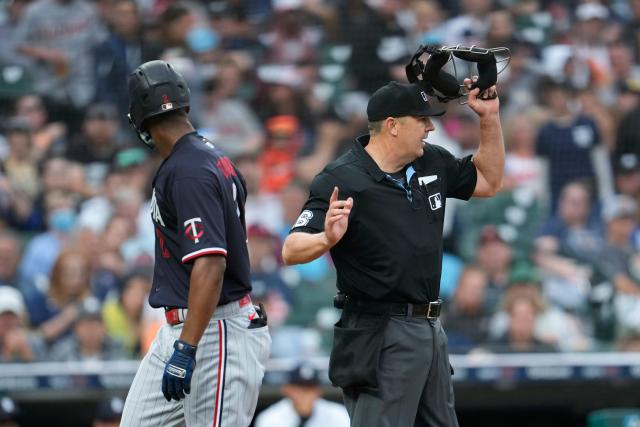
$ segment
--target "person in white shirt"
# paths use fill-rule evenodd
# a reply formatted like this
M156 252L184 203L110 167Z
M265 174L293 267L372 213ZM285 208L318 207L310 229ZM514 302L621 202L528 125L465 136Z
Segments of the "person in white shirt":
M266 409L257 416L255 427L349 427L350 423L347 411L342 404L331 402L321 398L322 390L318 371L311 365L301 364L289 373L289 379L287 384L282 385L281 393L286 397Z

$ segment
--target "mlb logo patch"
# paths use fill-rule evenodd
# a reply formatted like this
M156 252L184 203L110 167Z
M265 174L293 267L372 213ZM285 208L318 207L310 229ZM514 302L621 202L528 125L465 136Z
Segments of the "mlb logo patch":
M437 194L432 195L428 198L431 209L435 211L436 210L440 209L442 205L442 201L441 194L439 193L435 193Z

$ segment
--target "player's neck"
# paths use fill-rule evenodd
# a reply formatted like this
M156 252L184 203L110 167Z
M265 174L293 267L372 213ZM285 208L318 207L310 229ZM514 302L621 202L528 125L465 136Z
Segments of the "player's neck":
M177 141L186 134L194 131L194 129L190 122L186 121L180 121L178 122L169 122L156 125L150 131L154 142L160 154L163 158L167 158L170 154Z
M378 137L372 137L369 143L365 146L365 150L383 172L390 173L394 173L399 171L405 167L407 163L405 160L398 157L396 152L391 145L394 141L389 141L380 136Z

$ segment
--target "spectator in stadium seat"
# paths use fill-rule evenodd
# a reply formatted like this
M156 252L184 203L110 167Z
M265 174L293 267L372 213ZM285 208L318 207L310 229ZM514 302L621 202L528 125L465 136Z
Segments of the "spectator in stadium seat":
M4 159L4 167L6 174L10 181L14 191L23 194L31 200L35 199L39 190L39 180L37 164L37 159L34 153L33 146L33 141L30 126L25 119L14 118L8 121L4 134L10 150L6 159Z
M255 427L323 427L327 426L336 427L348 427L350 423L348 414L343 405L322 399L322 389L319 374L316 368L308 364L301 364L288 373L289 377L285 384L280 387L281 393L285 398L267 408L256 417Z
M625 338L619 341L616 346L616 350L623 352L629 352L636 353L640 352L640 334L636 334Z
M49 274L54 263L63 246L69 239L74 228L76 215L74 198L70 193L61 191L52 191L45 194L44 199L47 231L39 234L29 241L25 249L19 268L21 284L26 297L35 284Z
M229 59L219 66L225 68L212 79L205 83L202 101L203 106L200 110L200 127L204 129L206 133L211 133L216 146L232 159L242 155L256 155L262 148L264 144L264 135L261 124L253 111L244 100L235 97L233 91L238 84L232 78L242 78L242 71L239 65ZM229 68L234 71L226 70Z
M486 272L489 280L489 285L486 290L486 305L489 310L493 310L497 305L501 295L508 283L509 270L513 257L513 251L511 247L500 233L499 229L493 225L487 225L481 230L475 254L475 260L478 266Z
M259 292L267 295L265 300L269 304L275 304L281 307L280 314L276 313L270 314L270 318L276 323L279 318L283 316L283 321L293 301L291 291L288 287L284 279L281 260L279 255L281 246L279 239L276 235L261 225L255 224L248 228L248 246L251 269L251 279L252 285L258 288L266 288L266 292L264 291Z
M247 200L245 206L245 217L247 228L254 224L258 224L266 228L273 233L277 233L283 226L282 220L283 216L282 209L278 194L268 193L264 192L261 187L263 174L257 155L248 155L239 157L235 160L235 164L245 179L247 191Z
M636 200L637 202L640 201L640 158L632 153L626 153L616 157L614 161L615 179L616 189L619 194L626 195Z
M542 225L539 235L539 241L553 239L553 244L549 243L544 243L545 246L553 246L557 251L564 252L570 252L573 237L571 233L584 233L594 237L601 235L602 225L597 216L594 215L594 209L589 184L584 181L573 181L564 186L560 194L557 214L552 216L546 223Z
M287 115L280 115L269 118L266 122L267 140L264 151L261 154L259 159L263 175L262 182L262 191L269 193L276 193L280 191L294 178L296 169L295 165L297 156L302 144L302 134L299 121L295 116Z
M116 107L111 104L94 104L87 109L82 126L82 133L72 140L65 153L65 158L83 165L85 169L85 174L88 179L87 184L92 191L92 195L98 192L102 186L110 167L114 161L115 156L120 144L118 136L120 125L120 120Z
M575 108L577 99L575 91L569 82L556 81L551 78L545 78L539 84L538 91L550 115L550 119L541 125L538 132L536 149L538 155L545 159L548 165L549 196L551 213L556 212L562 188L572 181L585 180L589 182L594 194L600 199L608 197L613 189L608 187L612 183L608 157L601 143L600 132L595 122Z
M151 289L150 274L141 269L130 272L122 281L122 287L120 295L113 295L105 301L102 310L102 314L108 335L122 346L129 357L136 357L140 355L142 330L142 317L147 297Z
M391 80L398 80L404 77L404 60L413 53L405 32L398 21L396 13L400 11L404 5L400 2L347 2L346 7L340 8L342 33L345 42L351 46L352 52L349 61L349 69L356 82L356 89L366 92L371 93Z
M4 134L9 147L9 152L4 162L4 169L10 188L11 208L6 217L10 225L21 231L37 231L42 227L41 218L36 208L36 199L39 194L40 182L37 160L33 148L33 139L29 124L24 119L14 118L9 120Z
M273 26L272 30L260 35L259 39L266 51L264 55L266 63L287 64L298 64L315 61L321 38L321 34L307 25L307 15L303 7L305 2L301 0L273 0L274 15L272 19Z
M78 310L78 314L74 322L71 335L62 339L55 344L52 348L50 356L51 360L60 361L108 360L116 360L124 357L124 353L120 345L108 336L103 320L101 312L100 302L93 298L88 298L83 301Z
M585 247L580 254L583 260L589 263L608 280L612 283L616 290L615 303L618 325L618 333L622 336L629 333L640 331L640 267L640 253L633 248L633 237L639 226L638 221L638 205L636 201L628 196L618 195L606 202L603 207L602 215L606 225L606 240L603 245L593 248Z
M545 295L545 285L536 269L530 263L520 261L511 268L509 275L509 284L502 297L501 310L496 312L491 319L489 329L491 338L495 340L506 335L509 328L509 314L508 309L512 301L522 296L533 300L538 308L534 329L534 334L537 339L562 351L584 351L591 348L592 343L587 333L589 326L584 320L556 306Z
M505 134L505 141L507 148L505 163L505 175L503 188L507 189L516 188L525 188L541 200L544 198L544 183L545 179L543 165L541 161L536 155L535 149L536 141L536 125L532 116L523 114L516 114L510 119L506 125Z
M34 74L35 90L40 94L47 97L58 106L59 111L66 110L63 117L67 121L77 123L77 114L90 103L94 96L93 65L92 49L105 37L104 29L94 8L93 4L78 0L37 0L25 11L24 16L16 32L16 53L30 60L30 69Z
M9 231L0 231L0 286L8 286L16 288L19 288L18 267L22 251L22 244L16 235Z
M29 313L29 317L33 326L37 328L47 342L51 343L70 332L74 322L78 318L81 302L90 296L91 291L90 284L90 268L89 259L83 253L70 249L63 252L58 256L52 269L50 282L48 291L44 294L36 290L26 295L26 302Z
M491 350L500 353L517 353L524 352L528 353L549 352L554 352L558 350L555 347L544 342L537 338L535 334L535 329L536 321L543 308L541 302L534 297L524 293L508 294L503 302L505 311L508 315L508 325L506 334L494 342L486 346Z
M488 284L488 278L485 270L473 265L468 265L462 272L455 291L454 298L446 314L444 322L447 326L448 345L450 353L466 353L485 341L488 336L489 314L486 308L485 295Z
M411 29L411 34L408 36L411 43L411 48L416 49L421 45L442 45L444 38L444 31L443 22L444 14L438 1L430 0L424 1L415 1L411 2L411 13L415 21Z
M56 151L65 147L67 135L67 125L61 121L51 121L46 107L42 98L37 95L24 95L16 100L13 113L14 118L26 120L30 127L32 134L34 147L34 154L39 160L47 152L51 150Z
M124 122L128 107L128 93L126 85L128 75L140 64L159 56L159 47L147 42L143 36L142 19L135 0L117 0L112 5L112 11L110 15L110 30L106 40L99 44L94 51L95 63L95 98L96 102L114 104L118 109L120 119Z
M31 332L26 328L27 318L26 310L22 296L15 288L4 286L0 286L0 362L30 362L42 359L45 353L45 346L43 341L38 335Z
M269 118L277 116L295 116L299 122L304 140L303 148L307 147L308 141L313 140L310 136L314 133L318 117L312 113L307 102L310 97L305 96L304 88L310 83L305 81L305 77L300 67L289 65L263 65L257 68L257 76L262 84L258 89L258 93L254 102L254 108L261 120L265 123Z
M593 87L586 87L578 92L577 99L583 114L593 120L597 125L600 135L601 142L600 143L601 147L609 153L615 149L615 134L617 125L617 121L610 106L606 104L601 100L602 96L600 91Z

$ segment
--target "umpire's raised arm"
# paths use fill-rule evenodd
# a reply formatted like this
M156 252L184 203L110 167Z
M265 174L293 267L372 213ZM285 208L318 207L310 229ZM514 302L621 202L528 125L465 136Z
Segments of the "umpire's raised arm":
M501 188L505 161L505 150L499 112L499 100L496 87L492 86L485 91L481 97L480 89L476 88L468 92L468 106L480 117L480 143L477 151L473 156L473 162L477 170L477 181L473 196L488 197L495 195ZM473 79L464 79L464 86L468 89L477 78Z

